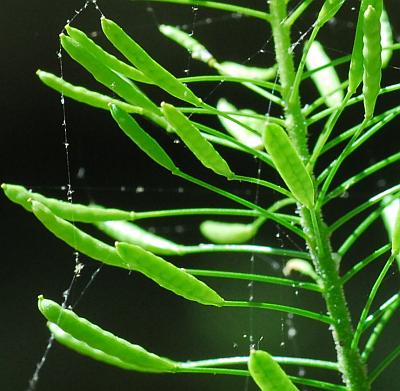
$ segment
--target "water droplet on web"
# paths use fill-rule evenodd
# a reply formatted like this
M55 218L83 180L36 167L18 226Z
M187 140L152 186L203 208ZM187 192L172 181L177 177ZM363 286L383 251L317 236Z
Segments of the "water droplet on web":
M293 339L297 334L297 330L293 327L289 327L291 328L288 328L287 333L289 339Z
M143 186L137 186L135 190L136 193L143 193L145 190Z

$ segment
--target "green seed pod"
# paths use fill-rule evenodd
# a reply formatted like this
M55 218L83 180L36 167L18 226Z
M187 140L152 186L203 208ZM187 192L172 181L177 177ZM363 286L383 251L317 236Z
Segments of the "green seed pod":
M159 64L151 57L131 38L114 22L102 16L101 21L102 28L104 33L111 43L133 64L146 76L151 80L159 87L163 89L172 95L182 100L190 103L196 106L201 106L202 102L190 89Z
M400 250L400 199L398 198L392 201L387 205L388 199L384 199L383 203L387 204L382 211L382 218L384 222L390 240L392 244L392 252L397 258L400 266L400 256L399 258Z
M210 220L206 220L200 224L200 230L203 236L204 236L209 240L214 243L225 244L237 244L246 242L253 238L257 232L258 227L252 224L230 223L216 221Z
M364 45L363 52L364 69L363 76L363 90L364 100L365 118L371 118L373 115L376 102L380 89L382 65L381 55L382 51L380 33L381 29L380 20L380 13L373 6L368 6L364 14L363 33L363 41Z
M397 257L400 253L400 208L398 208L398 209L395 222L393 229L392 244L392 254Z
M32 212L45 227L57 237L78 251L94 259L106 264L131 270L118 255L114 248L96 239L82 231L70 223L56 216L45 206L38 201L32 200Z
M356 30L353 46L350 64L348 78L349 81L348 90L351 94L355 93L359 85L361 84L363 76L363 21L365 9L366 9L368 0L361 0L358 16Z
M318 17L315 23L318 26L322 26L332 18L334 17L341 7L344 4L345 0L325 0L325 1L318 15Z
M72 350L73 350L82 355L89 357L94 360L99 361L112 366L127 370L138 371L143 371L143 368L129 364L123 361L116 357L109 355L98 349L93 348L84 342L78 340L73 337L69 334L64 331L58 326L55 323L47 322L47 326L52 334L55 340L61 344Z
M298 391L298 389L291 381L287 375L278 364L267 352L259 350L251 350L248 366L251 377L262 391Z
M39 70L35 73L44 84L67 97L79 102L98 108L109 110L109 104L113 103L122 108L128 112L138 112L142 110L142 108L136 107L103 94L92 91L80 86L76 86L67 82L63 79L58 77L53 74Z
M201 303L201 304L219 306L223 305L224 299L221 297L212 289L204 283L182 269L179 268L152 253L145 250L138 246L126 243L116 243L117 251L121 258L133 268L154 281L159 285L172 292L187 299Z
M99 82L120 96L132 105L141 107L155 113L159 114L159 108L144 94L139 89L134 83L115 72L99 61L91 53L86 51L82 45L71 38L61 33L60 38L61 44L63 47L71 57L85 68Z
M188 50L192 58L200 61L210 65L211 66L216 61L210 52L200 43L196 40L190 35L183 31L178 28L168 25L160 25L159 28L160 32L170 39L174 41L187 50Z
M152 81L145 76L142 72L135 68L121 61L114 56L106 52L83 32L68 25L65 28L69 36L83 47L85 51L93 55L97 60L113 70L131 79L139 82L148 83L152 84Z
M232 136L245 145L251 148L259 149L263 149L263 143L260 135L250 131L237 123L232 121L221 115L218 115L219 120L224 127ZM236 112L239 114L237 117L242 123L255 129L261 131L265 126L266 120L242 116L239 113L248 114L257 114L251 110L239 110L233 105L222 97L217 103L217 110L223 112Z
M159 255L178 255L182 253L182 246L176 243L157 235L153 234L134 224L124 221L106 221L95 223L95 226L115 240L132 244L138 245L146 250Z
M388 14L383 7L380 20L381 24L381 41L382 51L381 55L382 63L382 68L386 68L389 64L394 50L390 47L393 45L393 33L390 22Z
M273 79L276 75L277 69L276 65L269 68L252 67L243 65L235 62L225 61L214 65L214 68L217 69L220 74L229 76L246 78L256 80L264 80L264 81Z
M177 169L177 168L171 159L162 147L158 143L155 139L145 132L135 120L125 111L116 105L112 104L110 106L110 111L112 116L119 126L132 141L153 160L168 170L174 173Z
M1 186L6 196L12 201L22 206L27 210L32 212L32 204L30 200L38 201L50 209L52 213L63 219L78 222L85 222L90 223L98 221L117 220L135 220L135 212L130 212L117 209L89 206L62 201L55 199L46 197L38 193L31 192L22 186L9 184L2 184Z
M305 276L309 277L315 281L319 282L319 278L310 262L303 259L294 258L287 261L284 268L283 267L282 271L285 276L289 276L293 271L300 273Z
M307 170L284 129L278 125L270 122L265 129L263 137L265 147L267 151L271 156L273 162L277 170L293 195L293 197L310 209L314 206L314 187L313 182Z
M84 355L87 350L88 345L91 349L91 353L97 353L92 349L97 349L101 352L118 359L130 366L131 368L139 371L160 373L165 372L174 372L176 368L176 363L172 361L149 352L140 346L132 344L93 324L87 320L76 315L73 311L65 309L53 301L44 298L39 295L38 308L48 321L55 324L66 333L75 339L73 348ZM85 343L80 351L79 343ZM104 356L100 352L100 362Z
M311 78L318 90L321 96L324 97L325 102L328 107L336 107L340 106L343 100L344 96L340 80L334 66L328 66L323 69L312 73ZM306 58L306 66L309 71L312 71L316 69L327 65L331 63L331 60L326 53L321 43L315 40L311 43L309 51Z
M204 138L196 126L183 114L179 110L173 106L164 102L161 105L163 113L168 121L185 144L204 166L218 174L227 177L228 179L233 178L234 174L230 169L227 163L208 140Z

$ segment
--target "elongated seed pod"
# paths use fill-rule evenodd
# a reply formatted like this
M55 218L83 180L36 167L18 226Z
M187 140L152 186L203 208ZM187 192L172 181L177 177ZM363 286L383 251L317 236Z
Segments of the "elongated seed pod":
M263 149L263 144L262 140L261 135L251 131L237 123L228 119L221 115L217 115L221 123L228 132L239 141L245 145L251 148L259 149ZM236 112L246 114L257 114L251 110L239 110L233 105L225 99L221 98L217 103L216 107L218 111L225 112ZM241 116L240 115L236 117L243 123L255 129L260 129L265 128L266 120Z
M202 102L190 89L159 64L131 38L125 33L123 29L114 22L102 16L101 21L102 28L104 33L111 43L133 64L158 86L177 98L190 103L196 106L200 106Z
M168 121L185 144L204 166L218 174L229 178L233 178L234 174L230 169L227 163L208 140L204 138L196 126L182 113L178 109L171 105L164 102L161 105L163 113Z
M350 62L348 78L349 83L348 86L348 90L351 94L355 93L359 85L361 84L363 76L363 25L364 13L367 6L367 0L361 0L358 16L356 30Z
M109 110L108 104L113 103L124 109L125 111L137 113L143 110L141 107L133 106L122 101L109 97L109 96L92 91L80 86L76 86L53 74L39 70L35 73L44 84L67 97L82 103L98 108Z
M22 206L27 210L31 212L32 210L32 204L30 200L38 201L50 209L52 213L63 219L78 222L84 222L89 223L112 220L135 220L135 212L130 212L117 209L82 205L83 204L72 204L72 203L46 197L41 194L29 191L24 187L19 185L3 184L1 186L6 196L12 201Z
M399 257L400 249L400 199L398 198L390 201L390 198L383 200L383 204L387 204L382 211L382 217L389 239L392 244L392 252L397 258L400 267L400 255Z
M106 264L131 270L131 267L124 262L119 256L114 247L110 246L87 234L70 223L56 216L45 206L38 201L32 200L32 212L45 227L57 237L78 251L94 259Z
M88 72L92 74L95 79L120 96L132 105L138 106L148 110L159 114L159 109L134 83L123 77L109 68L84 49L81 44L69 37L61 33L60 38L61 44L63 47L71 57L85 68Z
M142 273L154 281L159 285L187 299L207 305L221 306L225 300L221 296L204 283L188 273L163 259L149 252L138 246L126 243L118 242L116 244L117 252L123 260L131 265L136 270Z
M93 349L97 349L101 352L118 359L135 369L139 371L160 373L163 372L174 372L176 367L176 362L172 361L149 352L139 345L132 344L93 324L86 319L78 316L72 311L63 308L55 302L39 296L38 307L40 311L48 321L55 324L62 330L73 338L78 342L73 341L75 350L79 351L79 342L84 342L82 354L87 353L86 345ZM95 353L92 349L91 353Z
M148 83L152 84L152 81L145 76L142 72L135 68L121 61L114 56L108 53L87 36L85 33L80 30L67 25L65 28L69 36L73 39L81 44L84 49L95 57L101 62L108 67L117 72L131 79L139 82Z
M258 228L252 224L230 223L216 221L210 220L206 220L200 224L200 230L203 236L204 236L209 240L214 243L225 244L237 244L246 242L253 238L257 232Z
M252 67L229 61L225 61L220 63L215 63L214 67L220 74L229 76L246 78L258 80L272 80L276 75L277 69L276 65L268 68Z
M159 29L161 33L170 39L174 41L187 50L188 50L192 58L208 64L211 66L216 61L212 55L207 49L207 48L196 40L190 35L176 27L168 25L160 25Z
M364 14L363 33L363 44L364 42L363 53L364 68L363 77L363 90L364 100L365 118L371 118L373 115L376 102L380 89L382 66L381 54L382 52L380 32L381 31L380 22L380 13L373 6L368 6Z
M248 365L249 371L252 378L262 391L298 391L298 389L291 381L287 375L278 364L267 352L259 350L252 350L250 354Z
M390 47L393 45L393 33L391 25L388 14L385 8L383 7L380 20L381 24L381 40L382 52L381 56L382 62L382 68L386 68L389 64L394 50Z
M339 10L343 4L344 4L345 0L325 0L325 1L318 15L318 17L315 23L316 25L321 26L323 25L336 15L335 14L339 11Z
M393 229L392 244L392 254L395 256L399 256L400 252L400 206L397 211L396 219L395 220Z
M315 40L311 43L309 51L306 58L306 66L309 71L312 71L318 68L325 66L325 68L311 74L311 78L318 90L321 96L324 97L325 102L328 107L337 107L342 103L344 96L339 77L334 66L326 66L331 63L331 60L326 53L321 43Z
M157 255L178 255L182 253L182 246L174 242L149 232L145 230L137 225L124 221L105 221L103 222L94 223L96 227L117 241L125 242L137 245Z
M278 125L270 122L265 129L263 137L265 148L270 155L275 166L280 175L296 199L310 209L314 204L314 187L313 182L307 170L284 129Z
M112 104L110 106L110 111L113 118L128 137L143 151L152 159L160 165L174 173L178 169L165 151L158 143L155 139L145 132L135 120L125 111L116 105Z
M69 334L67 333L54 323L50 322L47 322L47 326L54 337L56 341L70 349L73 350L82 355L87 356L94 360L99 361L112 366L118 367L122 369L136 371L143 371L144 369L140 367L125 362L114 356L107 354L101 350L93 348L86 343L78 340Z

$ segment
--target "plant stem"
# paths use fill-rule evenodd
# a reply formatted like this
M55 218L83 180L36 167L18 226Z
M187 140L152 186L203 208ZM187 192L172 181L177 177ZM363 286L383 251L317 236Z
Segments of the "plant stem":
M343 283L340 278L337 263L334 259L331 247L328 229L324 223L320 209L314 210L309 210L303 206L299 206L302 219L302 227L308 238L308 247L316 270L321 280L323 294L329 314L333 322L331 326L333 338L335 344L340 371L343 375L344 381L348 390L355 391L370 391L370 386L367 376L366 369L362 361L357 347L353 349L351 345L353 337L353 328L343 288ZM295 71L291 49L290 30L285 24L287 13L286 3L280 0L269 0L272 31L274 39L276 56L282 89L282 97L285 102L286 129L297 151L305 162L309 159L309 152L307 146L307 127L301 108L298 87L295 83Z

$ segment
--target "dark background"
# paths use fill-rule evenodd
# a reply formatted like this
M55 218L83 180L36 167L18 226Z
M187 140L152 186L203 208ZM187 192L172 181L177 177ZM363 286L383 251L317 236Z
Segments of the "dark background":
M2 144L0 180L7 183L19 183L45 194L65 199L68 180L64 139L62 107L57 94L43 86L36 78L35 71L39 68L59 74L57 37L63 26L82 5L83 1L39 1L21 2L3 0L0 15L0 45L2 56L1 88ZM184 301L160 289L142 277L104 267L79 302L76 311L99 325L155 352L179 360L199 359L217 356L246 355L248 347L249 313L241 309L214 309ZM0 389L5 390L24 390L43 354L48 336L44 320L35 307L38 293L60 302L72 278L74 263L73 251L49 234L33 217L0 195L2 261L0 269L0 292L3 298L0 326ZM140 153L116 128L108 113L67 101L66 105L69 167L75 202L95 201L106 205L129 209L146 210L190 206L234 206L229 202L171 176ZM157 33L157 23L189 25L196 19L195 34L218 58L243 62L251 56L251 64L268 67L273 61L270 33L263 23L245 18L227 17L215 10L192 11L190 7L154 4L152 13L145 2L98 1L106 16L115 20L137 39L154 57L181 77L188 68L191 74L208 71L204 65L189 61L187 53ZM55 344L51 350L40 374L37 390L141 390L173 389L184 390L245 390L245 379L203 375L149 375L125 372L90 360ZM334 360L331 340L326 327L304 319L291 319L282 314L256 311L253 316L255 339L263 338L259 346L277 355L293 355ZM399 120L395 120L379 137L368 143L360 154L345 166L343 179L398 149ZM328 221L334 221L337 215L383 189L398 183L398 164L377 175L350 192L347 198L336 201L326 211ZM349 53L354 19L353 2L348 2L336 21L324 29L321 36L332 57ZM144 220L143 225L175 240L190 244L200 240L197 228L199 219ZM278 287L255 286L256 299L323 310L323 305L314 295ZM260 112L267 112L266 104L241 89L222 84L214 93L212 85L196 86L197 93L211 103L224 94L240 107L255 107ZM194 256L173 260L179 265L250 271L249 256ZM180 144L158 130L148 128L173 156L179 166L201 178L207 178L208 174ZM382 264L382 260L355 279L348 289L354 313L357 317L373 281ZM359 246L353 249L346 260L345 269L385 241L386 237L379 221ZM267 224L256 240L263 244L293 246L292 238L272 224ZM398 319L394 319L373 358L373 365L399 341ZM239 300L249 296L246 284L209 280L226 297ZM239 154L223 150L236 172L256 176L257 163ZM64 76L69 81L98 88L92 80L64 55ZM76 19L75 26L94 34L99 31L98 12L90 7ZM75 303L98 265L80 256L86 267L71 293L70 302ZM211 175L209 180L251 200L255 199L255 189L249 185L229 184ZM256 272L281 275L279 260L256 256ZM396 389L399 383L393 375L400 367L396 364L390 367L373 389L379 390ZM379 304L398 289L398 274L394 268L377 300ZM388 84L399 81L400 57L396 53L383 81ZM360 106L340 125L343 130L359 121L362 114ZM294 39L307 29L313 19L302 18L293 34ZM380 99L378 110L392 106L398 94ZM332 239L337 246L354 228L354 224ZM311 100L317 95L313 86L305 82L304 95ZM273 202L273 194L260 192L260 205ZM155 102L168 98L154 89L148 89ZM262 9L265 1L236 2ZM294 339L288 339L287 330L294 325L298 333ZM386 1L388 8L398 15L396 1ZM266 54L256 53L267 41ZM397 36L400 32L398 17L394 22ZM326 374L326 380L339 381L332 374ZM344 79L347 71L344 66L338 70ZM271 174L266 168L261 175L266 178Z

